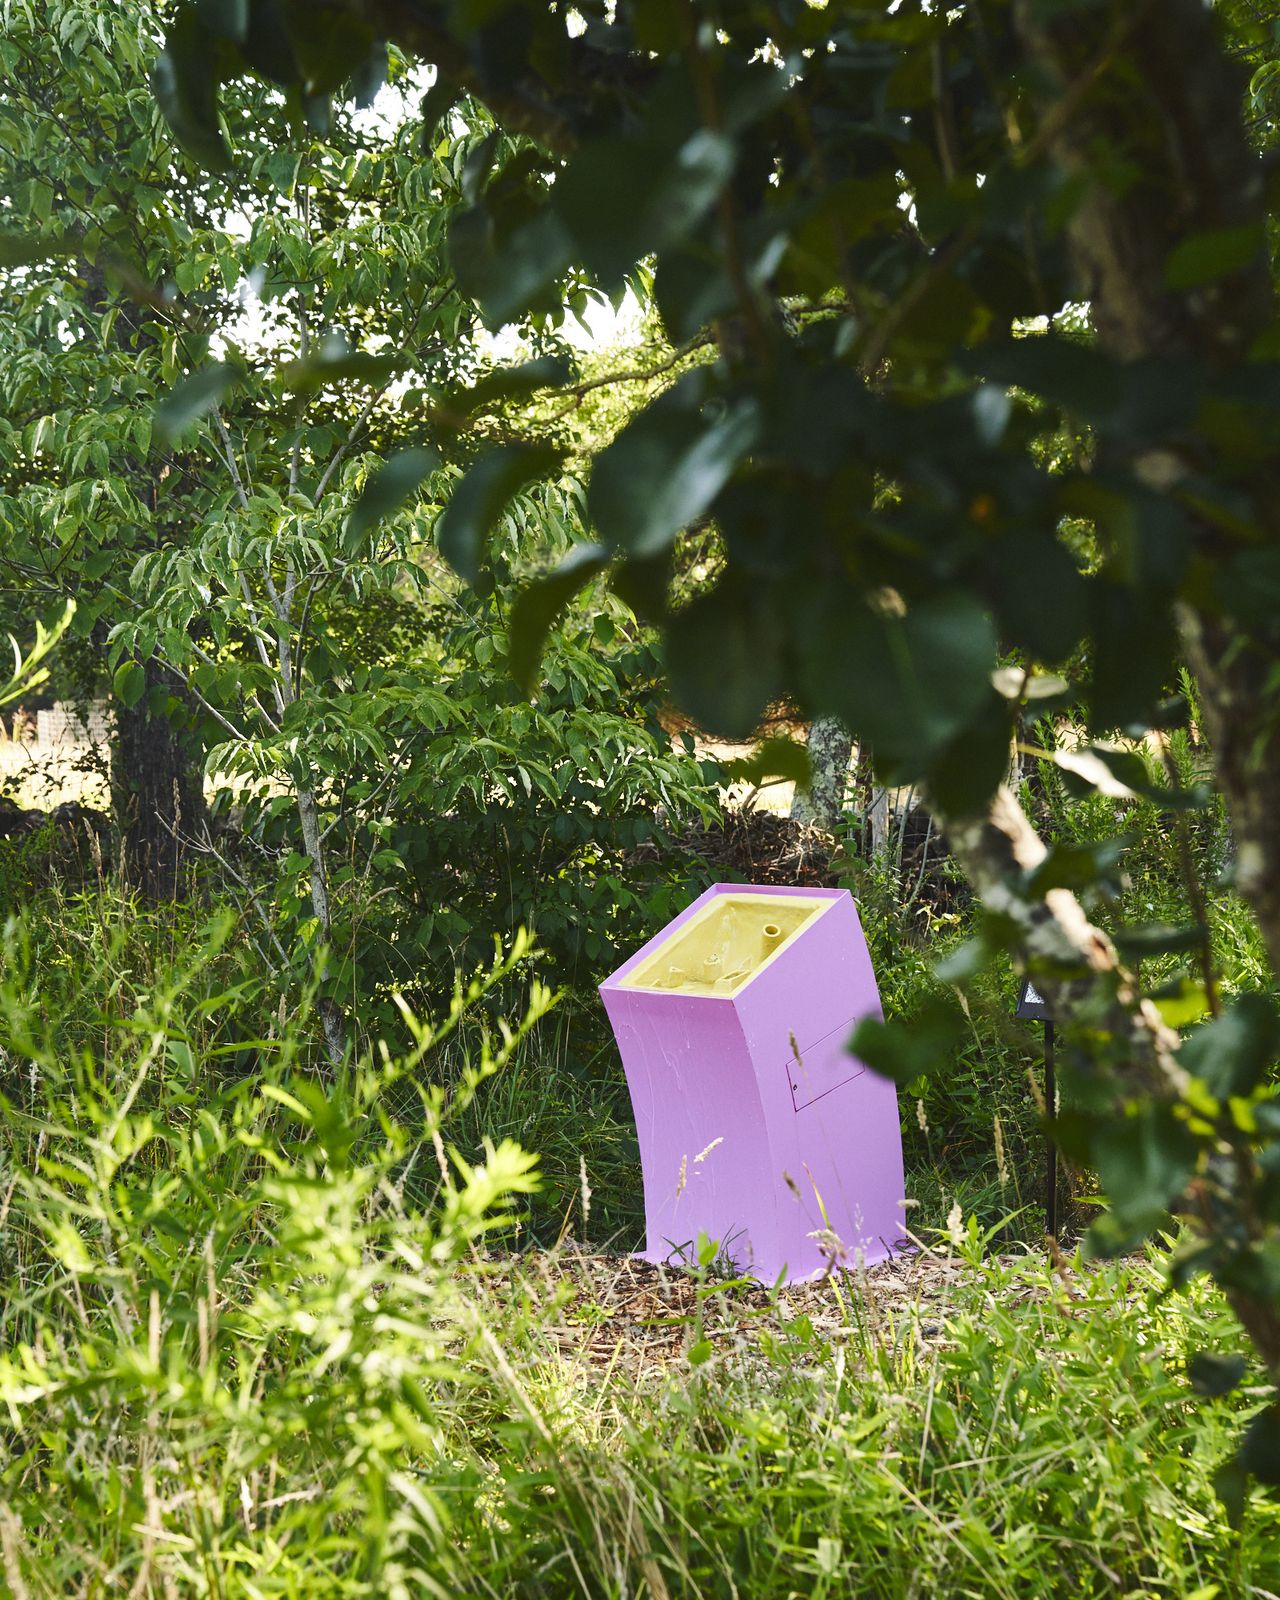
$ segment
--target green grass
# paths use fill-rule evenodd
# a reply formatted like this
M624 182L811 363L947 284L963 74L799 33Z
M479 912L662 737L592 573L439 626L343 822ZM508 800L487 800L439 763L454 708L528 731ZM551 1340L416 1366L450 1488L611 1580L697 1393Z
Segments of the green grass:
M335 1078L318 1070L308 1016L266 1011L234 934L200 917L121 920L101 899L64 904L65 922L8 929L0 953L0 1064L7 1142L0 1182L0 1573L16 1600L206 1597L580 1596L584 1600L820 1596L1266 1596L1280 1592L1280 1519L1274 1502L1255 1495L1236 1535L1213 1496L1212 1476L1262 1392L1248 1381L1227 1400L1199 1400L1184 1375L1189 1353L1243 1348L1222 1299L1205 1286L1165 1299L1156 1259L1055 1275L1037 1253L993 1261L987 1249L1016 1230L972 1221L944 1236L946 1296L901 1305L874 1275L791 1296L743 1288L712 1268L629 1326L579 1255L476 1253L481 1242L582 1230L581 1159L588 1164L591 1233L616 1234L635 1198L623 1123L585 1067L571 1009L510 1046L487 1008L521 976L509 965L453 1013L439 1038L406 1021L405 1038ZM557 1168L533 1208L513 1136L550 1145ZM944 1216L963 1189L941 1154L911 1177Z
M1280 1577L1280 1508L1256 1501L1237 1540L1214 1498L1212 1477L1257 1389L1228 1404L1195 1400L1182 1370L1191 1351L1240 1341L1220 1298L1203 1288L1175 1301L1163 1297L1159 1265L1147 1259L1057 1275L1036 1255L1007 1263L984 1258L977 1228L968 1230L946 1305L886 1306L875 1276L845 1283L833 1326L783 1304L763 1310L731 1336L709 1341L701 1325L687 1329L688 1354L656 1378L636 1379L623 1358L606 1385L584 1384L571 1358L536 1359L537 1335L526 1344L511 1401L540 1406L546 1429L523 1432L526 1455L494 1463L517 1508L471 1524L478 1593L575 1595L938 1596L1267 1596Z

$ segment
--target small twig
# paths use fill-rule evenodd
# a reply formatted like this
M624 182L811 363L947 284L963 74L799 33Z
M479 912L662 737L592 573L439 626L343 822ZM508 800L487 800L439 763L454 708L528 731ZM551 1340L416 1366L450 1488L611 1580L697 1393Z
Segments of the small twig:
M953 182L958 171L957 138L947 76L947 61L944 38L940 36L933 41L931 49L931 67L934 123L940 163L944 179L949 184Z
M224 873L245 891L259 916L282 964L282 971L288 968L290 958L275 930L266 911L263 907L257 890L234 867L216 846L207 828L202 830L202 837L198 839L188 835L183 835L167 823L167 819L161 818L162 823L167 827L177 843L187 845L215 859Z
M166 661L166 665L181 679L184 686L234 737L243 741L247 739L246 735L236 729L219 713L210 704L194 686L185 670L171 661ZM255 692L250 696L254 706L272 732L279 733L279 724L268 714ZM216 668L217 663L211 655L201 647L197 641L189 639L190 648L205 665Z
M234 449L226 424L219 411L215 409L212 414L217 429L223 444L224 458L239 501L243 510L249 511L249 498L236 461Z
M915 885L911 894L902 907L904 914L916 902L922 890L926 872L929 848L933 827L933 818L931 814L927 818L926 834L923 842L920 868Z
M361 807L368 807L381 792L385 790L402 769L405 761L412 748L411 744L406 744L383 776L360 802ZM340 809L339 814L320 832L320 843L324 842L344 818Z
M335 451L320 478L313 497L313 503L318 504L324 494L332 476L367 423L377 403L385 393L387 386L385 385L370 396L358 415L347 436Z

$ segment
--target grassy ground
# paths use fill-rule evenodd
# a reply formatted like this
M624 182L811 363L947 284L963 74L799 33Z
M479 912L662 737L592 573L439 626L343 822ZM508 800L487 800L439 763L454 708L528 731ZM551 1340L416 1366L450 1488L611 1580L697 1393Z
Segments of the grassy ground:
M917 1259L775 1296L742 1285L655 1278L614 1264L540 1262L523 1306L557 1305L555 1319L536 1323L506 1379L511 1400L539 1420L543 1447L521 1469L545 1473L549 1491L523 1501L514 1549L494 1526L476 1532L492 1592L635 1595L796 1596L800 1595L935 1596L1269 1596L1280 1577L1280 1511L1255 1504L1238 1539L1228 1529L1210 1481L1239 1417L1191 1398L1182 1367L1199 1342L1232 1337L1225 1309L1211 1292L1169 1301L1154 1258L1085 1270L1077 1260L1052 1266L1035 1254L990 1258L976 1229L964 1229ZM511 1321L512 1284L490 1293L494 1325ZM1256 1388L1236 1400L1236 1411L1258 1404Z
M948 1059L901 1094L914 1258L779 1293L729 1278L714 1257L688 1275L629 1264L642 1224L638 1161L620 1065L588 983L508 1048L495 1017L519 1012L537 966L527 957L485 982L437 1038L406 1022L399 1038L361 1038L361 1062L335 1075L320 1063L313 1016L209 900L148 916L93 870L73 880L30 838L9 854L10 900L27 912L0 931L0 1078L6 1137L0 1163L0 1591L24 1600L486 1597L963 1600L1123 1596L1138 1600L1275 1600L1280 1594L1280 1509L1257 1493L1234 1530L1214 1494L1214 1475L1266 1393L1255 1370L1225 1399L1194 1394L1186 1369L1195 1352L1248 1353L1223 1300L1205 1284L1166 1294L1162 1252L1102 1267L1045 1258L1040 1242L1039 1032L1012 1018L1015 979L1007 964L989 967L959 1000L933 970L973 929L962 897L903 906L899 884L864 868L854 883L888 1015L909 1022L931 996L962 1006L967 1031ZM1124 916L1185 919L1163 834L1137 813ZM1268 982L1256 928L1226 894L1209 908L1216 958L1228 992ZM1087 838L1115 827L1114 815L1066 809L1039 819L1047 837ZM541 1157L536 1188L517 1145Z
M206 1346L204 1400L193 1406L183 1378L202 1359L200 1323L185 1328L165 1309L144 1319L132 1358L137 1400L108 1417L90 1409L102 1380L85 1369L64 1391L62 1427L51 1429L45 1405L20 1399L2 1523L5 1572L15 1597L435 1594L656 1600L854 1595L899 1600L933 1597L1271 1597L1280 1583L1280 1508L1256 1500L1234 1534L1213 1495L1212 1474L1261 1390L1248 1387L1230 1403L1196 1400L1182 1370L1195 1347L1233 1337L1225 1307L1207 1291L1168 1301L1155 1261L1129 1261L1095 1271L1026 1256L987 1258L975 1230L919 1260L773 1297L753 1286L635 1270L616 1260L557 1254L461 1265L421 1311L419 1362L407 1361L403 1303L381 1345L396 1373L371 1445L374 1409L357 1405L334 1419L330 1402L368 1393L346 1368L379 1359L356 1327L348 1352L333 1350L331 1321L272 1358L248 1391ZM221 1329L209 1338L245 1359L254 1341ZM299 1451L299 1417L324 1450ZM295 1313L330 1303L299 1288ZM371 1550L365 1517L381 1519L380 1547ZM11 1366L3 1397L16 1404ZM67 1473L68 1442L82 1459Z
M528 1163L504 1137L566 1039L553 1013L510 1050L483 1020L484 993L438 1036L422 1033L335 1077L314 1069L309 1018L256 1010L235 936L192 910L182 924L124 914L98 894L0 936L0 1075L8 1140L0 1183L0 1571L15 1600L415 1596L788 1600L793 1596L942 1597L1273 1597L1280 1592L1280 1512L1256 1495L1235 1532L1214 1496L1213 1477L1263 1393L1256 1373L1221 1401L1194 1395L1185 1368L1196 1350L1244 1351L1222 1299L1204 1285L1167 1297L1158 1255L1095 1269L997 1243L1002 1230L956 1208L915 1260L778 1293L728 1278L714 1258L692 1274L658 1272L566 1242L596 1233L610 1183L630 1171L624 1150L602 1160L596 1125L579 1128L589 1181L532 1198ZM544 1219L566 1243L513 1254ZM513 991L518 968L489 983L489 997ZM547 1099L531 1132L551 1128Z

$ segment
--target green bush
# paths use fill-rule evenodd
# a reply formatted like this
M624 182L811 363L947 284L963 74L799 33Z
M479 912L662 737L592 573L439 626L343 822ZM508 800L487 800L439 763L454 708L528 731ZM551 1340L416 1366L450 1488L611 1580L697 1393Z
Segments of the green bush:
M609 617L581 618L560 636L544 665L544 682L532 704L517 692L507 672L507 640L496 616L458 622L441 640L449 656L437 680L450 712L428 735L391 802L389 843L405 870L400 891L411 942L425 954L444 949L465 966L478 959L494 931L533 926L559 980L590 986L706 885L692 864L671 850L673 829L688 818L714 810L714 793L701 766L684 751L674 751L658 720L658 662L644 639L619 640Z
M395 1030L399 1022L388 996L398 990L418 1003L485 958L495 932L508 939L522 926L535 930L552 981L588 989L705 885L705 872L671 848L677 826L715 808L714 774L672 743L657 720L660 696L655 656L642 636L615 634L612 621L576 614L556 635L540 691L533 702L519 693L507 669L507 637L497 603L464 596L424 629L417 653L397 663L362 663L340 692L312 696L298 722L312 752L325 750L333 773L321 790L334 934L323 990L345 1008L366 1040ZM243 824L223 845L280 943L266 964L280 972L280 949L291 953L281 982L305 982L316 940L309 859L298 845L292 802L266 785L240 790ZM365 727L369 743L348 747L354 721Z
M305 1017L281 1027L274 1037L215 1042L238 996L219 987L227 924L206 927L203 947L138 991L114 941L79 997L100 1002L87 1030L35 1001L33 946L12 923L0 951L0 1028L10 1146L3 1203L0 1401L9 1413L4 1552L11 1593L412 1595L445 1592L456 1496L468 1494L468 1456L443 1421L475 1331L453 1278L464 1254L504 1224L513 1199L532 1187L534 1159L505 1139L473 1164L445 1151L446 1116L506 1061L550 1000L537 984L521 1026L469 1034L474 1061L450 1067L440 1056L471 1010L526 958L526 940L456 996L439 1029L405 1020L416 1041L323 1081L307 1068ZM405 1192L424 1164L432 1166L427 1203L412 1205ZM245 1076L222 1063L249 1050L255 1069Z

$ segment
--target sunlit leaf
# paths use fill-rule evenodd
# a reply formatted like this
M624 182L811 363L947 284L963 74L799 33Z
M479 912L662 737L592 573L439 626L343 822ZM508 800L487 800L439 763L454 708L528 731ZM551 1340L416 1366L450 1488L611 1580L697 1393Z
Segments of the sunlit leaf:
M547 445L507 445L488 450L457 484L436 526L440 551L459 574L473 583L479 575L486 540L508 502L528 483L551 472L562 461L562 452Z
M574 547L553 571L527 584L517 596L511 613L509 664L511 675L524 693L532 693L545 641L555 620L575 594L604 568L610 553L599 544L582 544Z
M146 674L142 664L132 660L126 660L116 669L113 679L113 692L116 699L127 709L133 708L140 700L146 689Z

